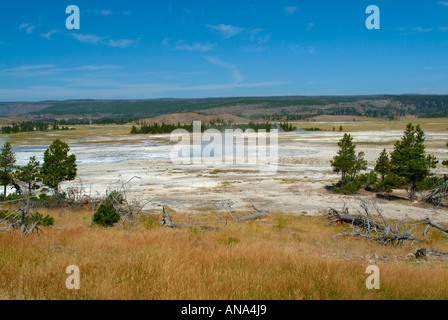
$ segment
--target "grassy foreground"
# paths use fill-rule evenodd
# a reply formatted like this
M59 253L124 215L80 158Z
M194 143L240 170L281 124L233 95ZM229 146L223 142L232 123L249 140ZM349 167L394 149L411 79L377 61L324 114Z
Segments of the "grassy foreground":
M334 236L343 231L341 226L328 226L325 217L295 216L275 213L261 221L222 224L218 230L178 229L162 228L159 224L161 212L154 212L152 218L142 222L136 229L90 227L92 213L88 210L74 212L60 210L38 210L44 214L49 214L55 218L55 225L44 229L43 233L25 237L13 232L0 232L0 299L245 299L448 299L448 266L446 262L405 260L405 255L414 250L408 244L400 247L385 247L369 241ZM365 283L369 274L365 273L367 265L377 264L380 271L380 290L367 290ZM431 230L425 246L448 251L447 237L438 230ZM80 270L80 290L68 290L65 286L68 265L77 265ZM173 218L180 222L199 218L175 212ZM214 221L217 213L210 210L199 219ZM421 237L423 226L416 231L416 235Z

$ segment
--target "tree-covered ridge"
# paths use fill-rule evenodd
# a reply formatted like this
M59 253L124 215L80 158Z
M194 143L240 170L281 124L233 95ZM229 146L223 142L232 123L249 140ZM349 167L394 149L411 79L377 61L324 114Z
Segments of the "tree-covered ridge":
M141 100L80 100L15 103L12 109L12 103L0 103L0 116L10 116L14 110L21 110L13 115L28 115L38 119L57 117L74 118L85 117L89 115L95 118L151 117L165 114L214 110L232 109L231 113L250 117L255 120L267 115L279 118L281 121L298 119L314 115L346 115L394 118L409 115L414 115L420 117L443 117L448 116L448 95L378 95L374 96L314 96L254 97L207 98L199 99L163 99ZM385 103L377 103L381 100Z

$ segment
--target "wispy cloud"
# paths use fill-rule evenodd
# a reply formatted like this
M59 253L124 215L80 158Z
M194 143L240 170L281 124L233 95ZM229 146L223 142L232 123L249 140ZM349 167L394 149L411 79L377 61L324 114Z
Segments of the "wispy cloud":
M439 4L443 6L448 7L448 1L438 1L438 5Z
M224 39L228 39L240 33L245 29L243 28L237 27L230 25L220 24L218 25L206 25L206 27L219 33L220 33L223 38Z
M271 37L271 35L270 33L266 33L265 30L258 28L256 29L250 30L250 41L259 44L263 44L269 41Z
M130 39L108 39L108 37L102 37L97 35L91 34L80 34L72 33L74 34L70 34L70 36L81 42L96 45L104 45L109 46L115 48L125 48L138 43L138 40Z
M297 7L291 6L286 6L288 7L284 7L284 10L286 14L290 15L294 14L297 9Z
M179 50L192 51L206 52L208 51L215 50L217 45L208 43L204 44L195 42L193 44L189 44L185 42L181 40L175 43L175 49Z
M20 31L25 30L27 34L31 34L33 31L37 26L33 24L29 23L22 23L19 27L19 29Z
M314 54L316 51L315 47L311 46L305 46L294 44L290 44L289 47L294 53L310 54Z
M230 63L224 62L219 59L220 58L210 56L206 56L205 59L212 64L222 67L231 71L232 76L234 80L234 83L237 84L241 83L244 79L244 77L236 66Z
M92 34L83 34L71 33L70 36L81 42L86 43L97 45L98 44L104 40L104 37L102 37Z
M59 31L56 29L54 29L52 30L47 33L42 34L40 35L48 40L51 40L51 36Z
M433 28L425 28L427 29L420 27L416 27L414 28L413 29L413 30L419 33L424 33L429 32L433 30Z
M0 76L19 77L31 77L63 73L68 71L73 72L91 72L109 70L120 68L119 66L113 65L86 65L77 67L65 68L58 68L54 65L48 64L43 64L39 65L25 65L17 67L5 69L0 69Z
M119 48L124 48L128 47L137 43L137 40L129 39L121 39L117 40L109 39L107 42L107 43L110 47Z
M171 39L167 38L165 38L162 42L162 46L172 50L186 51L197 52L205 52L209 51L216 50L216 44L204 43L206 44L197 42L189 43L184 40L179 40L174 43L172 43Z
M308 23L306 29L308 31L309 31L314 27L314 23L310 22L312 23Z

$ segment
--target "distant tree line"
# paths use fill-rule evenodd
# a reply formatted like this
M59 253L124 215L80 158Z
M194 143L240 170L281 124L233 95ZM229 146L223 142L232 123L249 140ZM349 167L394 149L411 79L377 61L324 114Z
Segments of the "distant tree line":
M71 130L67 127L61 127L58 125L58 121L52 121L51 123L42 121L24 121L26 122L13 123L9 126L2 126L1 131L2 134L8 134L24 132L40 131L57 130Z
M240 129L244 131L248 129L253 129L254 131L265 130L268 132L272 129L278 129L287 132L296 130L298 128L287 122L273 123L268 122L262 123L258 123L250 122L246 124L236 124L229 121L228 123L220 122L211 122L207 124L201 122L201 133L209 129L216 129L220 131L224 131L226 129ZM131 130L131 134L166 134L171 132L177 129L183 129L189 132L193 132L193 123L189 124L167 124L162 122L161 124L157 123L151 124L142 124L139 129L134 125Z

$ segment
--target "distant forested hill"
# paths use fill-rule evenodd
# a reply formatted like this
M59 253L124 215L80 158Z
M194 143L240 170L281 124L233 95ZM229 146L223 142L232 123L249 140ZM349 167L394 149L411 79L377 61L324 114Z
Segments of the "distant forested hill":
M113 117L149 117L172 113L197 112L212 114L229 113L253 119L276 118L300 119L316 115L345 115L379 117L398 117L408 115L415 115L421 117L448 117L448 95L378 95L376 96L319 96L249 97L191 99L116 100L77 100L57 101L0 103L0 117L23 116L34 119L51 118L73 118L92 117L96 118Z

